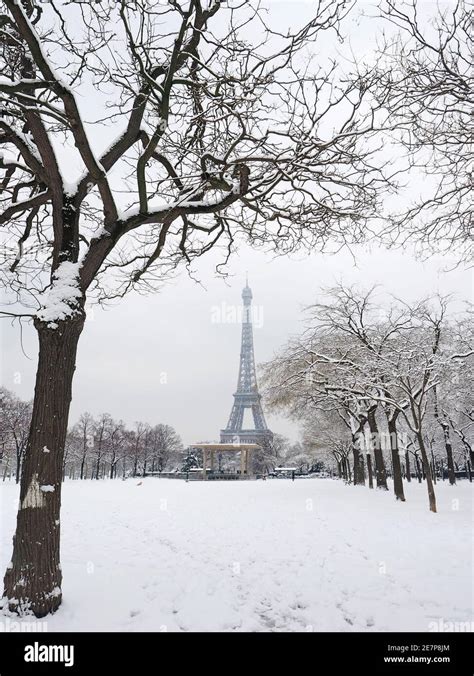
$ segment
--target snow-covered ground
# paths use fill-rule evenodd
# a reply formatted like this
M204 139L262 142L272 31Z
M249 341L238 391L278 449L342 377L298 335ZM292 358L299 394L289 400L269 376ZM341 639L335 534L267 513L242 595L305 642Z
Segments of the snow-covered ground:
M396 503L393 495L350 486L329 479L240 482L188 482L151 478L141 481L69 482L64 486L62 522L63 607L47 623L47 630L126 631L248 630L253 631L424 631L436 629L440 622L467 622L473 620L472 485L465 481L451 489L446 483L437 485L439 514L428 512L425 487L414 483L407 486L407 503ZM9 561L18 490L12 483L1 485L1 571Z

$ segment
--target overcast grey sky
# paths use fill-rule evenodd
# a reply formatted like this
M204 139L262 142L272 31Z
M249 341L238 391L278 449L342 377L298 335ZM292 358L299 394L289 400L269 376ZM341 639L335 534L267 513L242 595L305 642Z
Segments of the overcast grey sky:
M226 424L237 379L240 343L240 324L232 322L232 306L239 306L247 269L259 320L254 330L256 363L268 360L290 335L301 330L302 307L315 301L320 288L338 281L361 284L366 287L378 283L407 300L438 291L470 298L472 293L472 274L460 267L450 272L442 272L450 261L437 258L421 264L406 252L373 248L357 251L357 267L347 251L338 254L275 258L246 248L232 261L229 270L232 274L227 283L214 277L212 255L198 268L202 285L196 284L183 273L159 293L146 297L133 294L106 311L96 307L91 311L80 343L71 414L71 423L85 410L97 414L105 411L132 424L138 420L154 423L163 422L174 426L186 442L218 438L220 428ZM4 320L2 324L3 357L1 382L24 398L32 397L36 364L36 337L30 328L24 327L23 343L26 356L22 353L18 326L12 327ZM267 415L267 422L273 431L297 438L298 429L284 419Z
M226 425L237 380L240 343L240 324L228 321L232 306L239 305L247 271L261 325L254 327L256 363L268 361L290 335L301 330L302 308L317 299L320 288L337 282L362 284L365 288L379 282L389 291L408 301L434 292L454 293L465 299L472 297L472 274L460 267L445 273L455 262L435 257L424 263L417 261L409 251L388 251L374 246L370 249L356 249L357 265L349 253L278 258L245 247L230 261L228 282L214 276L217 254L211 253L199 262L197 273L202 285L197 284L183 273L154 295L144 297L133 293L106 311L96 307L91 311L80 343L71 414L72 424L84 410L96 414L107 412L131 425L137 420L174 425L186 443L219 438L219 429ZM24 398L32 398L37 349L34 331L24 324L21 347L19 326L3 320L0 326L2 347L1 383ZM276 25L283 29L293 22L304 23L311 13L311 2L274 0L268 4ZM373 48L378 22L354 16L350 31L352 49L359 55ZM273 431L297 438L298 430L291 422L267 415L267 422ZM371 11L372 3L360 2L358 7ZM225 321L214 321L219 312L223 313ZM71 177L78 172L71 162ZM108 139L104 138L98 145L102 148Z

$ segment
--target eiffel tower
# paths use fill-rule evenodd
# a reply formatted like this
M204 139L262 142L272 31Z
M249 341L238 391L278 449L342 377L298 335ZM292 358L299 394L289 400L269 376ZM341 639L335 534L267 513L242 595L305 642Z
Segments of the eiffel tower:
M261 396L258 391L254 354L252 316L251 312L252 292L247 281L242 293L243 304L242 333L239 374L237 388L234 394L234 402L226 428L221 431L221 443L256 443L262 446L267 445L273 438L273 434L267 427L261 403ZM251 409L253 417L254 429L244 429L243 426L245 409Z

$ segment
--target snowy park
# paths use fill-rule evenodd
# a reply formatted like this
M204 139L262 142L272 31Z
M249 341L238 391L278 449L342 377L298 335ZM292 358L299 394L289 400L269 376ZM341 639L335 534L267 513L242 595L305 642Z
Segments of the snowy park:
M465 480L452 487L446 482L437 482L438 514L429 513L425 486L412 482L406 486L406 503L395 502L392 492L365 489L329 479L312 479L229 482L189 482L167 479L150 478L121 481L68 481L64 484L61 531L64 602L56 614L38 621L29 616L15 621L35 623L44 631L261 631L343 631L448 631L472 621L472 484ZM1 566L7 566L17 509L18 487L7 481L1 485Z
M382 673L381 668L421 665L459 675L462 658L471 657L474 610L473 488L474 484L474 337L472 205L473 112L472 15L467 0L224 0L0 0L0 337L0 676L18 676L36 662L77 669L74 673L144 673L164 656L197 657L192 634L220 633L204 657L217 663L216 648L257 633L266 670L269 656L329 656L339 672ZM226 664L241 647L224 648ZM300 645L286 649L284 633Z

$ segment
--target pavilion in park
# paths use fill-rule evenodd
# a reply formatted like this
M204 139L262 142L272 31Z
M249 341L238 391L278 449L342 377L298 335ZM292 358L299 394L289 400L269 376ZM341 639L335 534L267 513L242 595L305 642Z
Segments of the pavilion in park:
M210 478L223 480L228 479L250 479L254 477L252 471L251 452L261 448L258 444L250 443L201 443L192 445L193 449L202 451L202 479L206 480ZM233 472L216 472L215 463L215 453L240 453L240 473Z

